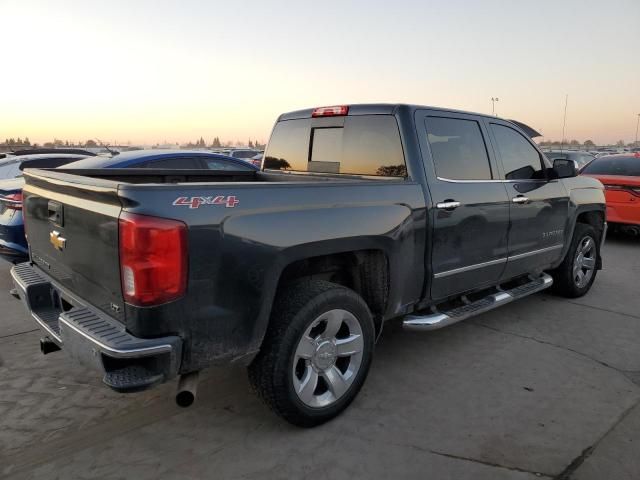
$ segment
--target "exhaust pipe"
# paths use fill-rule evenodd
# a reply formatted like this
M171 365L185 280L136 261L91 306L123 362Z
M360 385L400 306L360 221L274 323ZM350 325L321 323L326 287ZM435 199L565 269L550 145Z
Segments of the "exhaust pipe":
M40 345L41 353L44 355L57 351L61 350L61 348L54 342L47 337L45 337L40 339Z
M176 402L178 406L185 408L191 406L194 402L196 397L199 378L199 371L181 375L178 385L176 396Z

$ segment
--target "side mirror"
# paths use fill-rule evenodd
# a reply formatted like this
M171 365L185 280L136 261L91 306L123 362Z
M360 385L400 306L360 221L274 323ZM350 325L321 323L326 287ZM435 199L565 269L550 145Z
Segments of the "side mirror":
M576 162L568 159L559 158L553 160L553 171L557 174L557 178L569 178L574 177L578 175L578 168Z

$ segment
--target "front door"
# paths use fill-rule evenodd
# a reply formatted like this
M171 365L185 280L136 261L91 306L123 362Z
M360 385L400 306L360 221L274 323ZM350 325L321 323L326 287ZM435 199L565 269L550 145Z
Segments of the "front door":
M432 221L431 284L431 299L438 300L478 288L495 284L499 281L507 259L507 234L509 218L509 201L503 182L498 180L497 163L487 145L487 133L481 119L472 115L435 111L421 111L422 118L416 118L416 125L424 125L424 130L420 132L420 143L432 201L430 217Z
M527 137L508 124L497 120L489 122L489 129L503 168L503 178L509 196L510 214L508 261L502 278L507 279L523 274L539 271L549 266L561 257L566 232L568 217L568 193L560 180L547 178L547 166L543 156Z

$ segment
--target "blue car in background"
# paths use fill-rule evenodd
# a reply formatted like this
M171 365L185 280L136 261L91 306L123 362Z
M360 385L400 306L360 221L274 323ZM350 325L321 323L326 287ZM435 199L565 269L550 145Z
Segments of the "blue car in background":
M24 231L22 212L22 190L24 183L21 172L25 168L54 168L80 160L92 155L89 151L81 154L64 151L64 153L49 153L27 154L22 153L6 155L0 162L0 254L12 256L23 256L28 254Z
M138 150L119 154L112 157L104 157L100 156L86 157L80 156L61 166L55 165L48 167L42 164L24 162L21 168L46 168L57 167L63 169L135 168L167 169L229 170L234 171L256 171L260 169L246 161L211 152L179 150ZM0 180L0 254L20 257L28 255L28 247L24 232L24 226L22 214L22 188L25 181L19 176L8 180Z

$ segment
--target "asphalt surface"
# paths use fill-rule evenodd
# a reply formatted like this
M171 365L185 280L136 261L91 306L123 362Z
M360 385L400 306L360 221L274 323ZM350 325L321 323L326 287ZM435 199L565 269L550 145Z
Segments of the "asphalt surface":
M297 429L278 419L251 394L244 369L237 367L205 371L195 407L180 409L172 404L175 382L145 393L121 396L103 387L97 375L73 363L62 351L42 357L38 345L39 334L18 301L10 296L9 264L0 264L0 443L0 477L50 479L91 478L161 479L240 478L323 478L332 479L379 478L482 479L493 480L549 478L591 480L640 479L640 240L621 236L609 238L603 252L605 265L589 295L572 301L541 293L440 331L413 334L392 326L383 333L367 383L350 409L334 421L312 430Z

